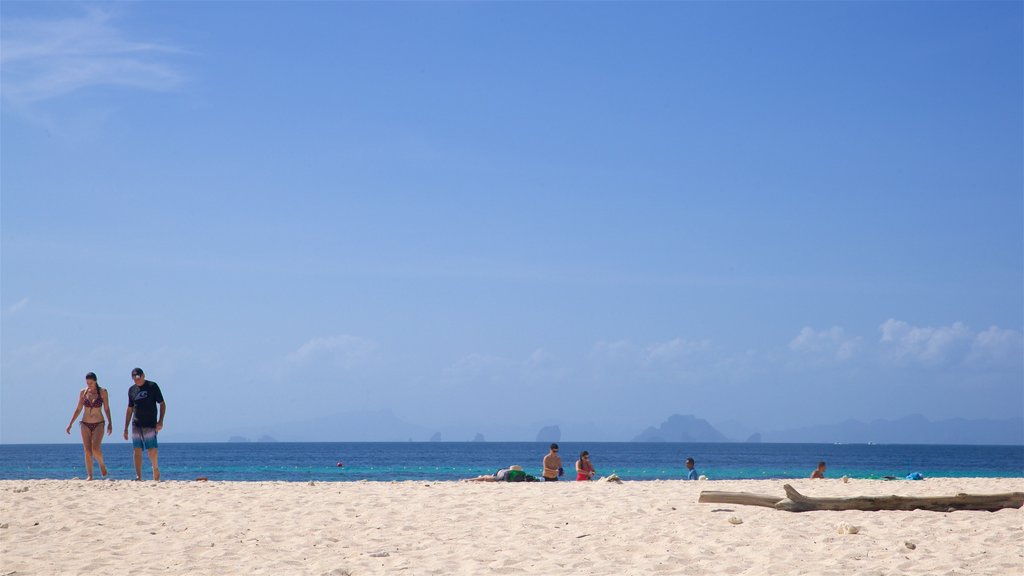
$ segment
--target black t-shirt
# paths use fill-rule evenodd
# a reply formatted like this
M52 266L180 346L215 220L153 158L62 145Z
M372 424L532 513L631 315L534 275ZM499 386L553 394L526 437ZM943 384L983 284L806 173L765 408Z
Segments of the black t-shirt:
M157 405L164 402L160 388L156 383L146 380L142 386L131 385L128 393L129 407L134 407L133 418L133 425L145 428L155 428L157 421Z

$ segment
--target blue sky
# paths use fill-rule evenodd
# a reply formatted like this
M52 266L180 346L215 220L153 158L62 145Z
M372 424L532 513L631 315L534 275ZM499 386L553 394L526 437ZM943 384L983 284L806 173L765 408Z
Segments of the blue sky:
M140 366L163 387L169 410L166 439L223 439L224 431L378 409L423 427L499 439L513 422L531 431L546 423L628 437L676 412L760 431L858 418L1009 418L1024 413L1024 25L1020 2L782 3L2 3L0 165L2 240L0 442L61 442L84 374L93 370L114 393L114 424L121 425L131 367Z

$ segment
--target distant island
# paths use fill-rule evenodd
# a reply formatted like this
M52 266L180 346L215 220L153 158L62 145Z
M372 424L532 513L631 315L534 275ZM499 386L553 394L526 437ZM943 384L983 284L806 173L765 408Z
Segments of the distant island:
M692 415L674 414L658 426L648 428L634 438L633 442L731 442L738 441L752 443L874 443L897 444L964 444L1017 445L1024 444L1024 417L1001 420L977 419L953 419L931 421L919 414L911 415L895 420L875 420L863 422L857 420L780 430L754 433L744 438L728 438L707 421Z
M649 427L633 439L634 442L726 442L731 441L705 420L691 415L682 415L676 414L671 416L657 427Z
M228 440L229 443L248 443L252 441L244 436L239 436L230 436ZM277 442L276 439L268 435L261 435L256 442L262 443L268 443Z
M561 439L561 431L558 425L554 425L550 426L544 426L537 434L535 441L549 443L559 442Z

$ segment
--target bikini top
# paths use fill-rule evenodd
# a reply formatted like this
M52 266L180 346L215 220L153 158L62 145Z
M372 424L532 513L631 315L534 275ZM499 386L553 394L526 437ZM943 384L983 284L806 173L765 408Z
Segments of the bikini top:
M98 392L94 400L90 400L87 394L83 396L83 405L88 408L98 408L102 407L103 403L102 395Z

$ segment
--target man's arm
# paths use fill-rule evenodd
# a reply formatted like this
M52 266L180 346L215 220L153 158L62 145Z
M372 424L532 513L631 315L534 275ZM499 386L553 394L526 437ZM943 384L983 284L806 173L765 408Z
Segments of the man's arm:
M156 429L158 432L162 430L163 426L163 423L166 411L166 402L159 402L159 416L158 421L156 425Z
M134 409L133 407L129 405L126 410L124 430L123 436L126 441L128 438L128 427L132 417Z

